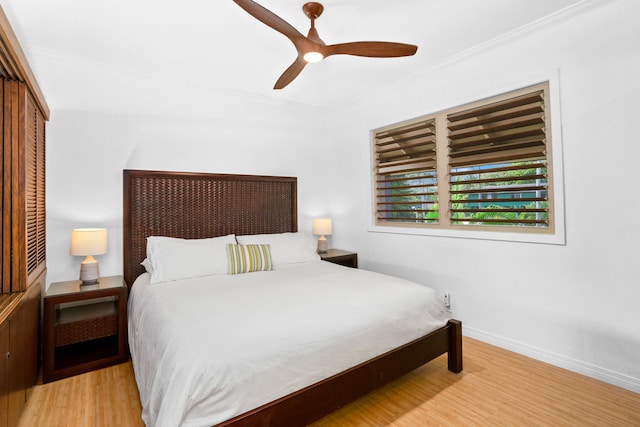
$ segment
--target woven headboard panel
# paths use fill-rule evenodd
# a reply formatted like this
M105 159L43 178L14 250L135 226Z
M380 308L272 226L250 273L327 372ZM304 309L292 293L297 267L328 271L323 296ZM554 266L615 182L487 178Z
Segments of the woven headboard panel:
M238 235L290 232L297 231L297 179L293 177L279 177L155 171L124 170L123 208L124 274L126 283L131 286L137 276L145 272L140 263L146 256L146 237L154 235L195 239L220 236L234 233Z

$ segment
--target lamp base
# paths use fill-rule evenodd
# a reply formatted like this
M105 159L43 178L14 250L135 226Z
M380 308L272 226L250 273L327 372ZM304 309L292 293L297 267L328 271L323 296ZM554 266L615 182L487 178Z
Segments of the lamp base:
M321 236L318 240L317 252L322 254L327 253L328 249L328 240L323 236Z
M99 273L98 262L96 259L91 256L87 256L81 264L80 274L79 279L82 281L81 286L95 285L98 284Z
M98 278L94 280L90 281L82 281L80 285L81 287L86 286L94 286L99 284Z

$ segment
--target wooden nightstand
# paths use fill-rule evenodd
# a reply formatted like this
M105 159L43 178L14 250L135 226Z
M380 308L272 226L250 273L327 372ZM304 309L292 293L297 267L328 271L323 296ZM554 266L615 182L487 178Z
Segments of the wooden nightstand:
M322 260L349 267L356 268L358 267L357 253L353 252L336 249L328 249L327 253L321 253L319 254Z
M80 286L80 280L53 283L48 287L43 300L43 383L49 382L123 362L128 359L127 342L127 298L128 290L122 276L100 277L98 285Z

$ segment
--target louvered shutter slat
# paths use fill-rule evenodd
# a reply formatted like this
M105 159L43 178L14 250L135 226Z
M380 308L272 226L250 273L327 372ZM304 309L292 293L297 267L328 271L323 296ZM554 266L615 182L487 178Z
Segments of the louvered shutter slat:
M454 225L502 225L518 227L549 227L548 211L547 154L544 91L539 90L529 94L448 115L449 175L449 220Z

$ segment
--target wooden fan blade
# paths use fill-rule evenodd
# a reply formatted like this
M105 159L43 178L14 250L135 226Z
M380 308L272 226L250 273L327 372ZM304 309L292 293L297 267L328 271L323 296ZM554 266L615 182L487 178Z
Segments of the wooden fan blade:
M269 10L251 0L235 0L233 1L251 15L263 23L284 35L292 41L296 47L298 42L306 39L303 35L290 24Z
M293 63L292 65L288 67L275 84L274 89L281 89L285 87L299 75L302 70L303 70L307 63L303 58L299 56Z
M321 51L325 58L332 55L342 54L366 57L395 57L410 56L415 54L417 50L417 46L408 44L391 42L351 42L324 46Z

